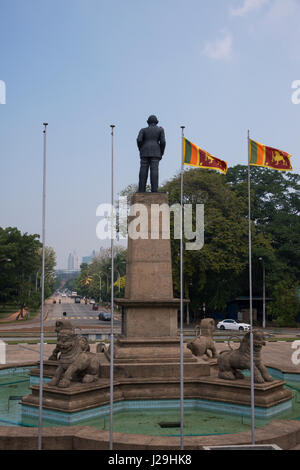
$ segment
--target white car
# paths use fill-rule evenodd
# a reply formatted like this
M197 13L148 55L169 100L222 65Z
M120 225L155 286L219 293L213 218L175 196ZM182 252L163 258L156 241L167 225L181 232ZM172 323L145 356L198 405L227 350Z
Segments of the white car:
M246 323L239 322L235 320L230 319L226 319L226 320L221 321L217 324L217 328L223 330L232 330L249 331L250 327L250 325Z

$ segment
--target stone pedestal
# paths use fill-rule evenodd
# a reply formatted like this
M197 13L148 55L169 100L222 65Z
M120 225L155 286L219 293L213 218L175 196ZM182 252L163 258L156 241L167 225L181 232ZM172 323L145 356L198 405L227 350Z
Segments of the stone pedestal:
M170 220L167 193L134 193L131 202L131 212L129 218L129 230L126 272L126 286L124 299L116 299L116 303L122 307L122 333L115 342L114 359L118 372L123 374L122 370L129 367L133 372L138 364L143 364L147 369L149 378L159 375L159 370L162 364L172 364L172 369L175 377L179 377L179 360L178 314L180 307L180 299L173 299L173 289L170 236ZM209 374L209 369L203 361L198 362L189 349L184 344L184 364L194 364L197 369L203 367L203 374ZM130 235L130 224L134 224L140 237L133 239ZM108 361L110 352L107 351L106 356ZM134 206L139 211L134 213Z

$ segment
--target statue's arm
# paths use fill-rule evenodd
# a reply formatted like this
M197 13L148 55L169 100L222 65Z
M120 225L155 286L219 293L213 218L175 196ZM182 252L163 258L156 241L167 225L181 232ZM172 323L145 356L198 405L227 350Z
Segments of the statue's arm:
M165 129L161 128L160 140L160 144L161 154L163 156L166 145L165 135L164 130Z
M140 151L143 141L143 129L141 129L138 135L137 140L137 145Z

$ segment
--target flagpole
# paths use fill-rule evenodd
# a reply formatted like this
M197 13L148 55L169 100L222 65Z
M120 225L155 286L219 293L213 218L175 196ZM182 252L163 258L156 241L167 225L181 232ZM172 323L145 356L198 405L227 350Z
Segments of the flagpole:
M248 191L248 213L249 235L249 291L250 313L250 374L251 396L251 437L252 445L255 445L255 410L254 387L254 364L253 341L253 322L252 299L252 244L251 221L251 185L250 162L249 144L250 138L250 133L248 129L248 132Z
M181 174L180 185L181 189L180 193L181 195L180 204L181 208L180 227L181 232L180 241L180 449L184 451L184 374L183 351L183 174L184 170L183 159L183 146L184 132L185 126L181 126L182 134L182 140L181 165Z
M110 344L110 426L109 449L113 451L113 412L114 392L113 388L114 374L114 315L113 317L114 309L114 209L113 211L114 205L114 129L115 125L111 125L111 142L112 146L111 155L111 321Z
M45 266L45 231L46 209L46 132L48 123L43 123L44 127L43 133L44 135L43 162L43 185L42 208L42 273L41 282L42 286L41 297L41 306L40 329L40 369L39 392L39 407L38 430L38 450L42 450L42 425L43 391L43 367L44 345L44 302Z

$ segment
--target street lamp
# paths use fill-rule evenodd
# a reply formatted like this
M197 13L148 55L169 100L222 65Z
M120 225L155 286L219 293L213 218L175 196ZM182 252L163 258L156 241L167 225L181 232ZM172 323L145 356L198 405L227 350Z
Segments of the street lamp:
M265 297L265 266L264 261L262 257L260 257L259 260L260 261L262 262L263 274L263 323L262 325L264 329L266 326L266 308L265 302L266 304Z

